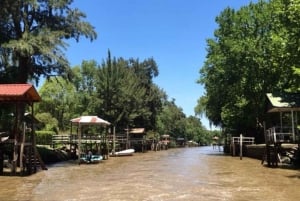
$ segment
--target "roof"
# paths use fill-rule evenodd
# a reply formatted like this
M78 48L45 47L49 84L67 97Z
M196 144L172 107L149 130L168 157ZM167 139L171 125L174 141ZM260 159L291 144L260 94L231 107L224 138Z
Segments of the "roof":
M268 103L267 104L267 112L281 112L296 111L300 111L300 94L298 93L284 93L278 94L268 93L266 94Z
M69 120L72 122L70 123L81 125L109 125L111 124L107 121L102 119L97 116L83 116Z
M0 84L0 102L14 102L18 101L25 102L37 102L41 101L41 98L36 90L32 84Z

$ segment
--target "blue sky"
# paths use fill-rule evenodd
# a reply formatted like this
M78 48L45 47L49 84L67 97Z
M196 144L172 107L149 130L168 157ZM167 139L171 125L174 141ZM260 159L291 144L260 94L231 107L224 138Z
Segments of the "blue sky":
M166 92L170 100L174 99L177 106L181 107L187 116L194 115L194 109L198 100L204 93L203 87L195 82L199 77L199 70L203 66L207 52L206 51L206 39L213 38L214 31L217 27L215 19L227 6L236 9L249 4L251 0L74 0L73 6L84 12L87 16L86 20L92 24L98 34L97 40L91 42L83 38L77 43L68 40L69 47L65 53L72 66L76 65L80 65L83 60L94 60L100 63L107 57L108 48L114 57L133 58L137 58L141 61L151 57L157 62L159 70L159 76L154 79L155 83ZM209 129L208 121L204 116L201 120L204 126ZM258 2L255 0L251 2Z

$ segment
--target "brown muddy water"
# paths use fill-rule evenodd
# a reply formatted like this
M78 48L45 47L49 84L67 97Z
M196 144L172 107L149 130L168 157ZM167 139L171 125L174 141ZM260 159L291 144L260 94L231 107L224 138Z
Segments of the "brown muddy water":
M241 160L237 157L226 156L211 147L197 147L193 148L170 149L165 151L141 153L137 153L133 156L125 157L112 157L107 160L95 165L78 165L74 162L60 163L52 166L46 171L41 171L29 177L10 177L4 176L0 177L0 201L106 201L199 201L203 200L246 201L300 201L300 171L283 168L268 168L260 164L258 160L246 158Z

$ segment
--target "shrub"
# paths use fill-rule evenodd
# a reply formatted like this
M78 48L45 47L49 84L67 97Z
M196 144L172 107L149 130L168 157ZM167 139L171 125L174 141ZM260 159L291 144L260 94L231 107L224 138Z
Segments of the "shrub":
M36 142L37 144L46 145L51 145L52 143L52 136L56 134L54 131L38 131L34 132L36 133Z

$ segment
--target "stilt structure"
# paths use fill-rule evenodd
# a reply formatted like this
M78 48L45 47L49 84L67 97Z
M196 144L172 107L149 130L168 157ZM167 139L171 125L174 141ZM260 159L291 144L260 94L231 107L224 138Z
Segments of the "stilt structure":
M0 84L0 106L1 114L7 116L6 119L10 114L11 122L2 122L0 124L6 123L11 124L11 127L6 127L7 139L0 144L0 175L9 172L10 175L29 175L36 172L40 166L41 170L46 168L37 150L36 146L35 127L33 119L31 121L25 123L24 114L25 116L25 110L29 110L33 117L34 112L33 107L34 103L42 100L32 84ZM2 115L1 121L5 118Z
M297 128L300 124L297 117L300 110L300 93L285 93L274 95L276 94L266 93L267 99L266 107L267 109L267 113L276 113L280 115L278 123L274 123L270 128L266 129L266 125L264 125L265 135L265 140L266 146L264 155L262 159L262 165L266 161L268 165L274 167L278 166L278 163L283 161L282 156L286 155L283 145L288 144L293 145L289 147L298 146L299 151L299 129Z
M127 129L125 130L127 134L128 138L128 144L126 149L132 148L137 151L142 152L146 151L145 146L146 148L146 135L145 128L130 128L132 129Z
M69 120L71 121L71 135L73 135L72 132L72 127L75 126L77 132L74 138L73 137L71 143L76 145L76 146L78 150L78 161L80 165L81 157L83 155L85 155L89 148L91 150L93 146L97 147L100 153L96 153L102 155L103 159L108 159L108 155L109 155L108 151L107 134L107 130L105 130L105 136L98 134L93 133L89 134L90 133L85 133L84 130L85 129L89 126L98 126L106 128L111 123L107 121L100 118L96 116L83 116Z

